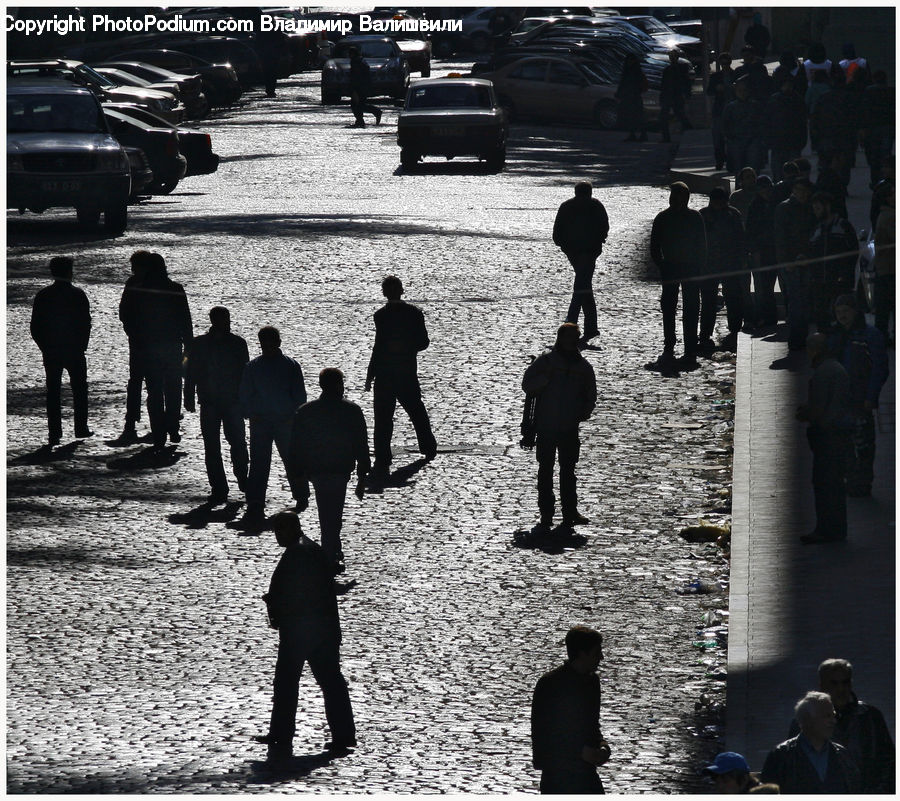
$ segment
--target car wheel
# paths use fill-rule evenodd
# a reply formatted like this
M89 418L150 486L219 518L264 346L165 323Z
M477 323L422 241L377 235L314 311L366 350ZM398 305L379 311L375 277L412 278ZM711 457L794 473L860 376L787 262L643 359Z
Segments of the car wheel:
M406 170L412 170L417 166L419 159L419 155L407 148L402 148L401 151L400 159L402 167Z
M618 120L618 110L615 101L604 101L596 104L594 117L596 125L604 130L615 130Z
M104 213L104 224L106 229L110 232L116 234L124 232L127 228L128 216L127 204L122 204L124 205L107 208Z
M85 227L95 227L99 221L101 211L99 208L89 207L80 207L76 209L76 215L79 224Z
M169 195L177 186L179 182L178 180L171 180L169 181L161 181L154 184L153 189L154 193Z
M517 119L517 113L516 108L512 100L508 96L502 95L498 98L498 103L506 112L507 118L510 123Z
M491 171L498 172L502 170L505 166L506 152L505 146L500 146L486 155L485 160L487 166Z
M488 34L484 32L476 32L471 35L470 40L472 49L477 53L481 53L486 52L489 48L490 42L490 38Z
M431 65L429 59L423 67L421 71L421 75L424 79L430 77L431 73Z
M326 92L323 88L321 96L322 102L323 105L336 104L340 103L340 94L335 93L331 92Z

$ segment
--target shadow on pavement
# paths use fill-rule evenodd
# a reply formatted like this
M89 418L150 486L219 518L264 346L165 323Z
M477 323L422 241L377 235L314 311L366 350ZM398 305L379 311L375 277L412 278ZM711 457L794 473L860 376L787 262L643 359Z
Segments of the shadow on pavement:
M391 473L386 479L378 478L371 478L368 482L366 488L366 494L381 494L385 488L395 488L412 486L415 482L411 481L412 477L422 469L429 462L424 458L419 458L409 464L399 468Z
M793 372L805 372L805 361L804 354L800 352L793 352L788 355L773 361L769 366L769 370L787 370Z
M248 778L248 782L252 784L273 784L301 777L307 776L315 770L326 766L336 757L328 752L317 754L295 756L275 761L254 761L250 763L251 774Z
M177 451L175 447L168 447L157 453L152 447L143 449L129 456L110 460L106 465L110 470L131 471L169 467L177 463L185 455Z
M560 554L567 550L582 548L588 543L587 537L577 533L574 529L560 525L552 530L548 535L535 534L526 529L518 529L513 532L513 544L521 549L539 550L548 554Z
M184 513L174 513L168 516L168 522L174 524L183 524L189 529L204 529L211 523L226 523L235 519L239 510L243 504L241 501L232 501L217 509L208 503L204 503Z
M77 440L76 441L54 448L47 443L36 450L13 458L8 461L8 466L45 464L57 461L66 460L72 457L81 442Z

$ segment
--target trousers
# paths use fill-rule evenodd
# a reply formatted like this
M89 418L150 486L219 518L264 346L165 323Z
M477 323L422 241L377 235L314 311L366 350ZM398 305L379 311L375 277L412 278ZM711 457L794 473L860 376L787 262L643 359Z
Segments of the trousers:
M545 769L541 773L540 788L541 794L606 794L602 782L596 770L572 771Z
M368 97L354 93L351 96L351 110L358 125L364 123L363 113L369 113L377 116L380 110L368 102Z
M348 476L340 474L317 474L309 477L315 492L321 535L321 545L326 554L332 561L343 557L341 538L342 520L348 481Z
M374 386L374 455L376 464L389 465L392 461L391 440L393 432L393 417L398 402L408 415L414 427L420 452L427 454L436 450L436 441L433 435L429 418L421 396L421 390L417 376L413 375L399 380L376 375Z
M728 329L730 333L736 333L740 331L744 323L749 321L751 311L750 300L750 274L743 273L723 278L722 283L723 296L725 301Z
M699 282L700 307L699 314L699 340L709 340L713 337L718 310L718 301L719 279L707 279Z
M129 344L129 375L126 387L126 424L133 424L141 419L141 396L144 379L144 369L138 350Z
M271 465L273 442L277 449L287 472L288 482L295 501L306 500L310 494L307 481L294 476L287 468L293 421L292 417L279 420L261 417L250 418L249 467L246 496L247 506L264 507Z
M55 355L45 354L43 358L46 383L46 408L50 438L58 441L62 435L61 391L63 369L68 373L73 397L73 405L74 427L76 434L88 429L87 365L84 353Z
M805 347L811 312L810 281L809 272L802 267L791 270L785 269L780 272L779 280L785 290L787 307L788 337L789 349L801 349Z
M220 430L224 433L224 437L230 448L232 471L240 489L244 488L248 474L249 455L246 440L245 423L238 403L207 403L200 404L200 428L204 444L205 464L208 478L213 494L227 494L228 488L221 450Z
M180 344L142 350L138 357L143 366L147 389L147 408L153 442L154 446L161 447L165 444L167 436L178 432L180 425L182 394L182 353Z
M814 493L816 516L816 534L825 538L838 540L847 538L847 517L845 479L849 446L849 432L838 430L828 430L810 425L807 430L807 437L813 456L812 480Z
M679 292L680 286L682 298L682 325L685 354L695 353L697 347L698 329L698 323L700 308L700 281L683 281L663 284L660 302L663 318L664 346L667 351L674 349L676 340L675 331L675 323Z
M573 516L577 510L577 497L575 467L579 458L580 442L577 429L565 432L551 433L538 430L536 440L536 456L538 463L538 475L537 479L538 503L541 521L549 525L555 513L556 499L554 494L553 479L554 466L558 454L559 470L560 500L564 519Z
M596 266L596 255L586 252L573 252L566 254L575 272L574 278L573 293L566 317L566 322L577 323L580 311L584 313L583 338L588 339L598 334L598 324L596 304L593 292L592 281Z

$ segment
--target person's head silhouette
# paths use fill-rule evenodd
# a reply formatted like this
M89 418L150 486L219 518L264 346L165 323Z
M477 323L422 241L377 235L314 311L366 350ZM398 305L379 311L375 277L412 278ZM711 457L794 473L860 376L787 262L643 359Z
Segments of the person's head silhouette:
M273 355L278 353L280 349L281 343L280 333L277 328L270 326L265 326L258 331L258 337L262 351L264 355Z

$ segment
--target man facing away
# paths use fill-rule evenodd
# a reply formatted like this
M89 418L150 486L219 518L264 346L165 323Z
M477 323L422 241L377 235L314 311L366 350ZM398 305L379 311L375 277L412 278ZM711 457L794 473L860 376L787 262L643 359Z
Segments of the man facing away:
M367 429L362 409L356 404L344 399L344 375L337 368L326 368L319 373L319 382L322 392L320 397L301 406L294 415L290 449L290 471L312 482L315 493L321 532L322 547L338 574L344 570L344 557L340 536L347 485L354 467L357 473L356 496L363 499L365 480L370 468Z
M423 314L419 308L402 300L403 286L400 278L390 275L382 281L382 292L388 302L374 314L376 332L364 389L369 392L374 381L374 463L372 475L377 481L387 479L392 458L391 443L394 410L398 401L408 414L415 430L420 451L428 461L436 457L437 449L428 414L422 401L421 390L417 374L417 353L428 348L429 340Z
M239 399L243 413L250 420L250 460L246 492L247 508L240 525L249 530L261 529L265 522L265 503L274 443L283 462L287 467L294 413L307 399L302 369L299 363L282 353L280 333L277 328L266 326L259 330L258 337L262 353L248 363L243 372L239 388ZM298 509L306 509L309 494L308 485L294 476L288 468L287 475L289 484Z
M534 767L541 771L540 790L542 794L576 794L605 793L596 768L606 763L611 755L610 747L600 732L599 717L601 698L600 681L596 671L602 657L602 635L594 629L579 625L571 628L565 638L568 659L564 664L541 677L534 691L531 714L531 731Z
M70 257L53 257L48 265L54 283L38 292L34 300L30 325L31 334L42 355L46 380L46 405L49 433L48 441L50 446L59 444L62 436L61 385L63 369L68 372L73 396L75 437L80 438L90 437L93 433L88 427L87 368L85 354L89 341L91 329L90 304L84 292L72 285L73 261Z
M527 368L523 377L522 387L527 396L535 396L536 457L538 462L538 501L540 521L533 531L537 534L547 534L551 530L556 501L553 489L553 472L558 452L560 492L564 528L589 522L578 512L575 470L580 451L579 424L588 418L595 407L597 395L595 374L591 366L578 351L579 328L571 323L566 323L558 329L555 345L543 353Z
M128 363L129 373L126 389L126 414L123 432L112 444L117 446L137 443L140 439L137 434L136 423L141 419L141 398L144 381L144 368L140 358L140 349L133 326L134 315L129 316L128 311L133 301L133 294L144 280L151 258L151 252L144 250L137 250L130 257L131 274L125 284L119 306L119 317L123 324L128 341L129 357Z
M575 272L573 293L566 319L569 323L577 323L580 311L584 311L584 332L581 342L585 344L598 334L597 311L592 285L596 263L609 232L608 216L604 206L598 199L592 197L592 184L587 181L579 181L574 187L574 197L562 203L556 215L553 230L553 241L565 253Z
M356 733L347 683L341 672L339 648L342 639L332 566L319 545L305 537L295 512L283 512L273 516L271 523L279 546L285 549L272 576L268 592L263 597L267 605L270 625L279 631L279 646L275 671L273 704L269 732L254 739L268 745L270 758L290 757L295 731L300 677L304 663L308 663L316 681L322 691L331 740L325 743L326 750L340 753L356 746Z
M243 338L232 333L230 314L228 308L217 306L209 311L211 326L208 332L195 338L191 343L187 360L184 390L184 408L191 413L195 411L195 391L200 403L200 427L204 445L206 471L211 488L208 503L215 505L226 501L229 491L221 452L220 427L231 450L232 471L241 492L246 492L249 460L243 416L238 397L242 373L249 360L248 346Z
M376 119L376 125L380 124L382 113L380 109L368 103L368 96L371 89L371 81L370 68L357 47L350 47L349 51L350 67L349 72L351 95L351 109L355 118L354 127L365 128L364 113L372 113Z

